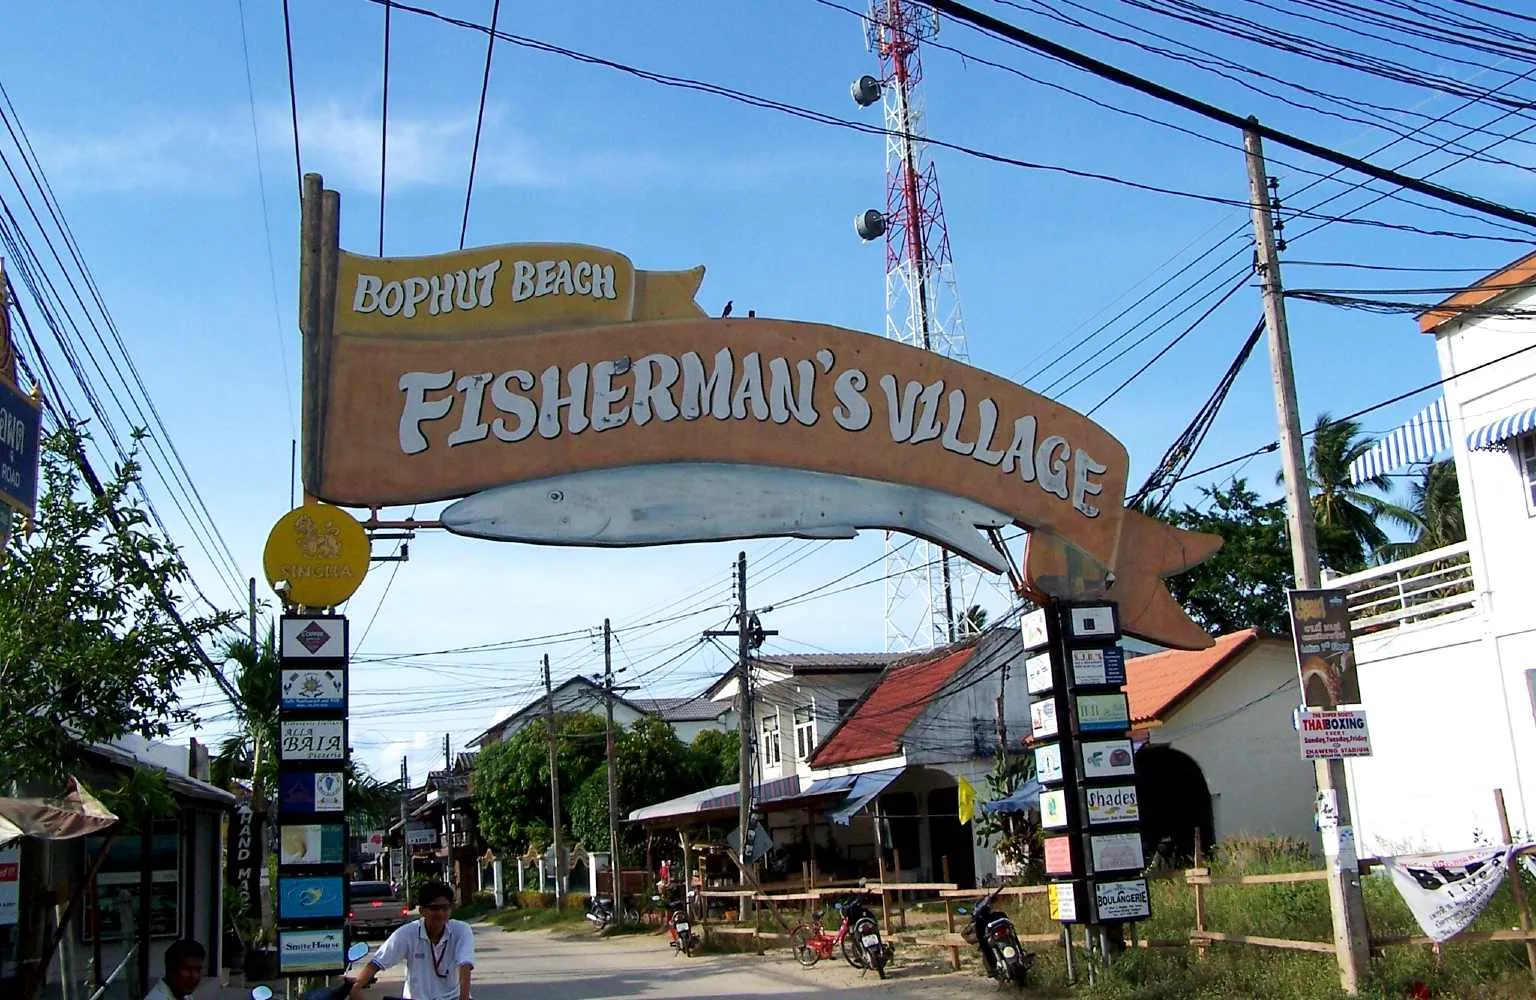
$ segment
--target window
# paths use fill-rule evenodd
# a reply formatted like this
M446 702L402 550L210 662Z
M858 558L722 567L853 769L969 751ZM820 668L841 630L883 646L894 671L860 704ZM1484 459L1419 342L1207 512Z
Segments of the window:
M1536 435L1528 434L1517 439L1517 446L1515 450L1522 477L1528 514L1536 515Z
M846 718L858 702L858 698L841 698L837 700L837 714L839 719Z
M803 761L809 758L816 743L814 715L810 706L794 708L794 731L796 747L796 759Z
M774 766L781 763L780 731L777 710L774 710L773 714L762 716L762 743L761 752L763 766Z

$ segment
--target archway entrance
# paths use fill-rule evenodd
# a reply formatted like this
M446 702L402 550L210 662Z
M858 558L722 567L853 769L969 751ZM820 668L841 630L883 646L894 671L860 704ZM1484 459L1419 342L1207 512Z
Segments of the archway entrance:
M1146 746L1136 754L1137 788L1144 845L1149 858L1155 854L1172 863L1182 864L1193 861L1197 831L1202 853L1208 852L1214 841L1213 813L1209 789L1199 765L1189 756L1171 747Z

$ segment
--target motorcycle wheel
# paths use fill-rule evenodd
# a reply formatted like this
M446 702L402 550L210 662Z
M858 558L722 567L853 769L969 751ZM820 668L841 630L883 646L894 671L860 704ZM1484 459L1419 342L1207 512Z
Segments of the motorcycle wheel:
M844 939L844 955L848 957L850 938L853 942L852 948L854 957L848 959L856 968L865 969L873 968L881 979L885 979L886 947L883 943L866 949L862 942L865 935L873 933L878 936L879 932L878 924L871 918L865 917L856 921L850 929L849 935Z
M814 928L806 924L799 924L790 933L790 940L793 954L798 962L805 968L810 968L818 962L820 957L814 946L810 943L815 934Z
M849 934L844 937L841 944L842 955L847 963L854 968L864 970L868 968L867 958L863 948L854 937L854 933L851 929Z
M682 945L681 949L684 957L690 957L695 944L695 939L691 932L682 935Z

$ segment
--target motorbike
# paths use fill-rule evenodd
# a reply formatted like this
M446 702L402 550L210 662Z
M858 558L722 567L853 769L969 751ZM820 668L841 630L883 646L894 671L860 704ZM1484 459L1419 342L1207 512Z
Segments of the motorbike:
M346 1000L350 993L353 985L353 978L344 974L341 983L334 986L323 986L312 989L303 994L301 1000ZM351 967L369 953L369 946L362 942L355 942L346 951L346 972L350 972ZM250 995L251 1000L273 1000L274 994L270 987L263 985L252 988Z
M1010 984L1021 989L1026 987L1035 956L1023 950L1019 942L1016 930L1010 917L991 905L1004 886L998 885L972 907L969 913L970 919L961 933L965 940L979 948L987 975L1003 984ZM956 911L964 915L967 909L960 907Z
M851 966L862 969L873 968L881 979L885 978L885 968L894 952L893 947L881 939L878 920L867 905L868 894L856 894L845 899L840 907L850 931L842 943L843 957Z
M614 921L616 911L612 897L595 896L588 899L585 919L594 924L599 932L605 929ZM623 908L623 919L625 923L634 924L639 923L639 915L631 897L624 897L622 902Z
M667 911L665 926L669 935L671 947L684 957L691 957L691 953L697 942L696 936L692 934L688 905L683 894L673 893L666 901ZM652 895L652 903L663 903L661 895ZM686 899L691 899L694 893L690 890L686 895Z

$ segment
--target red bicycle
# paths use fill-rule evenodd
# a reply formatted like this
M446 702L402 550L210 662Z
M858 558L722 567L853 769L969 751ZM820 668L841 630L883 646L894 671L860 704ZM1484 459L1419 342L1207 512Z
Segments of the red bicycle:
M836 932L828 935L822 923L823 910L813 914L811 921L798 924L789 932L794 955L802 966L809 968L823 958L830 959L840 949L844 958L851 966L861 969L874 968L881 979L885 979L887 953L880 936L878 924L860 902L861 897L855 896L834 905L841 918Z

